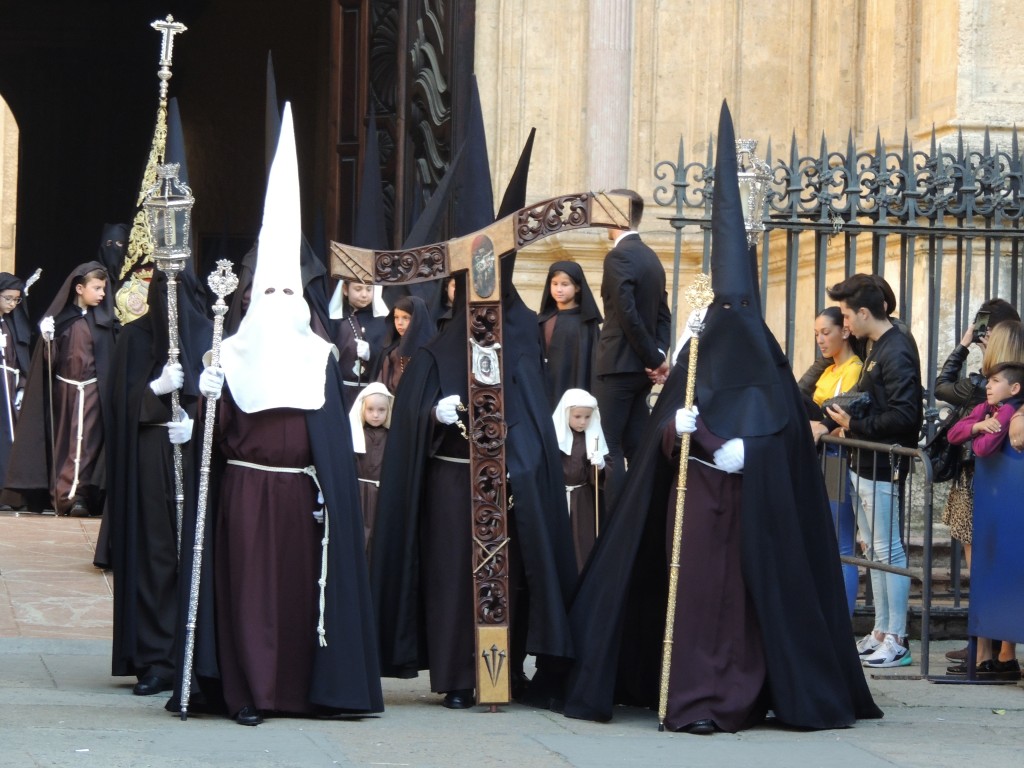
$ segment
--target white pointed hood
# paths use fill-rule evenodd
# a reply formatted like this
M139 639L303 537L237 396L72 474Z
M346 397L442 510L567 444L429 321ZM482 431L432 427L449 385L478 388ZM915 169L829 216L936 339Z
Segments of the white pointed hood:
M232 397L242 411L252 413L275 408L320 409L325 401L327 359L335 347L316 335L310 327L310 312L303 295L300 262L302 236L298 170L291 107L286 103L276 152L270 172L249 307L235 334L223 341L221 362Z

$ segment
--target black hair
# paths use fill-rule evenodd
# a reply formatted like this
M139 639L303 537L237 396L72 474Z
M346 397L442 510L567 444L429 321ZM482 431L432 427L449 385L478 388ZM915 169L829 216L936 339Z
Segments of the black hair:
M888 307L885 298L885 292L880 286L877 276L860 273L851 276L826 291L830 299L843 302L852 310L857 311L862 308L866 308L874 318L882 320L888 317Z

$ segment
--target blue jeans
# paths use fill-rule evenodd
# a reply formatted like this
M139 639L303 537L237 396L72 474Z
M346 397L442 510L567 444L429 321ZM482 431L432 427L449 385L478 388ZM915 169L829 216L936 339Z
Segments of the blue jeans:
M863 539L867 542L869 559L905 568L907 564L907 557L900 534L899 495L899 484L881 480L875 481L858 476L851 472L851 498L857 512L857 519ZM906 634L906 621L909 599L910 577L870 568L870 573L875 609L874 631L894 635L901 641Z
M852 503L853 485L847 485L844 501L829 500L834 526L837 534L839 555L844 556L850 556L854 554L855 548L856 517ZM849 612L852 618L855 606L859 584L859 576L857 566L844 563L842 567L846 594ZM841 446L827 443L824 447L827 456L843 457L844 452Z

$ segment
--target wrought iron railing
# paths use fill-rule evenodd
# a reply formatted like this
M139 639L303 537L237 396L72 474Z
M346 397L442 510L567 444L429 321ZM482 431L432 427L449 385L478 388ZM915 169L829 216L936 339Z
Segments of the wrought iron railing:
M796 323L813 324L813 312L825 304L828 275L870 271L885 277L887 269L898 268L899 280L894 280L901 318L914 329L917 314L925 313L926 338L920 340L926 389L932 393L940 355L940 324L949 331L945 343L953 345L971 319L972 304L997 295L1018 306L1024 288L1021 264L1024 239L1024 161L1014 127L1006 149L997 146L986 128L980 149L971 149L960 130L954 151L941 147L933 128L928 152L913 149L906 133L899 150L888 149L878 134L873 150L857 150L850 135L844 152L831 151L823 138L817 156L801 155L794 137L788 159L773 160L770 142L765 155L773 173L763 212L765 231L759 248L762 306L767 306L770 278L781 270L784 284L785 326L779 337L788 357L793 360ZM714 172L711 140L705 161L687 161L681 139L676 161L664 160L655 165L655 203L673 211L665 218L675 232L674 302L686 229L698 227L703 235L700 245L704 272L710 261L710 219ZM814 305L797 306L798 267L807 266L812 259ZM953 303L945 301L943 280L953 280ZM870 262L858 252L870 248ZM841 237L841 246L831 242Z

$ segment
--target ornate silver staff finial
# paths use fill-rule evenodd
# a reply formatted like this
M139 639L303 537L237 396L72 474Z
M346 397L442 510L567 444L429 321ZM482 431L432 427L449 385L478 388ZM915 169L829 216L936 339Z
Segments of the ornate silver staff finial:
M160 87L160 101L166 101L169 81L172 75L170 68L172 63L173 55L173 45L174 35L187 31L187 27L179 22L175 22L172 15L168 15L164 20L156 20L151 23L151 27L162 34L160 66L158 76L161 82Z
M217 299L214 309L215 315L217 306L225 305L224 298L232 293L237 289L239 281L232 269L232 261L225 259L216 261L216 270L209 275L208 284Z

